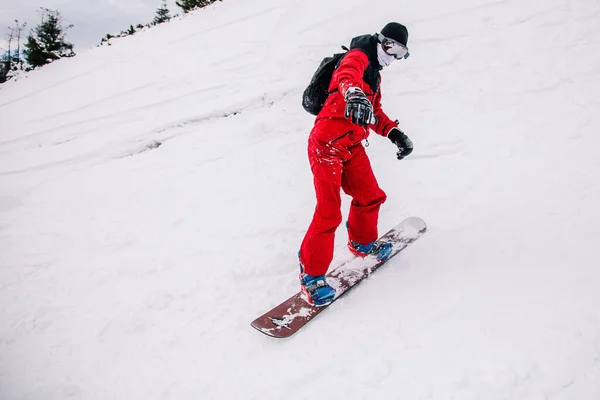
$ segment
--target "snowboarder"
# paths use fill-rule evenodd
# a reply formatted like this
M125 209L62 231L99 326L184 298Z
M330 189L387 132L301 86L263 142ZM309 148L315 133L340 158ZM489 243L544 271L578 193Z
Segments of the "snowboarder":
M350 49L343 57L334 73L329 86L329 95L317 117L308 141L308 155L313 176L317 202L313 218L302 243L299 254L301 291L308 302L317 306L329 304L335 298L335 289L326 282L325 275L333 258L335 232L342 220L340 188L352 198L347 224L349 251L358 256L373 255L380 259L386 258L391 252L391 244L377 242L378 232L377 228L379 209L386 199L386 195L378 185L362 143L369 135L369 129L391 140L398 148L397 156L400 160L412 153L413 145L409 138L398 128L398 121L392 121L381 109L380 70L388 66L394 61L408 57L408 31L404 25L391 21L378 34L358 36L351 40Z

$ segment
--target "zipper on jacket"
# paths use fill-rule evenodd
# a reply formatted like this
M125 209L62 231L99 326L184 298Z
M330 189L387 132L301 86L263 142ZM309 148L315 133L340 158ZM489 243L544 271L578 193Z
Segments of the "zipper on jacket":
M350 139L353 140L353 139L352 135L353 131L349 131L334 139L329 142L331 144L337 141L342 139L347 136L350 135Z

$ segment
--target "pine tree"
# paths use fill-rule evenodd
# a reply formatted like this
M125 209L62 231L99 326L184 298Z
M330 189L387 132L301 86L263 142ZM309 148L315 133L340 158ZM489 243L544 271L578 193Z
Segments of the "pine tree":
M54 60L64 57L71 57L75 55L72 44L65 41L66 31L74 25L63 27L61 14L57 10L52 10L42 7L41 12L42 21L27 38L25 54L27 61L34 67L42 66Z
M176 1L176 5L183 9L183 13L187 13L192 10L196 7L196 1L198 0L178 0L180 1Z
M31 34L27 37L27 41L25 44L25 56L28 63L33 67L38 67L47 64L49 59L53 60L58 59L54 55L46 52L42 49L39 42Z
M207 6L215 2L217 0L181 0L176 2L177 5L183 9L184 13L187 13L197 8L202 8Z
M154 19L154 24L160 24L168 21L171 19L170 12L167 6L167 0L163 0L160 8L157 9L155 18Z
M8 73L9 71L8 64L9 66L9 61L7 60L9 57L6 57L7 59L5 59L4 55L0 60L0 83L2 83L6 82Z
M7 33L8 43L8 50L6 60L6 66L7 70L10 70L12 65L12 55L11 48L12 42L14 38L14 28L10 27L9 27L9 32Z
M18 20L16 18L15 22L16 26L15 28L15 32L17 32L17 49L14 58L15 63L22 67L21 52L21 33L25 28L27 25L27 23L20 24Z

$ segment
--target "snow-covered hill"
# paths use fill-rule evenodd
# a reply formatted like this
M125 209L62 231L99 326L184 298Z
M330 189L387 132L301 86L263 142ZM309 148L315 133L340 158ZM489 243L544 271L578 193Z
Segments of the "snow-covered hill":
M190 16L48 66L0 87L0 399L351 399L596 400L600 398L600 271L597 253L600 240L600 30L600 3L591 0L410 2L350 0L226 0ZM383 231L410 214L425 218L429 233L347 297L340 300L292 339L276 342L249 328L249 321L298 290L296 255L315 203L305 144L313 119L300 107L300 95L321 58L332 53L356 35L375 32L393 19L409 26L411 57L383 71L383 106L415 142L415 153L400 163L390 142L372 135L368 152L380 184L389 196L379 219ZM346 258L344 228L339 229L335 257Z

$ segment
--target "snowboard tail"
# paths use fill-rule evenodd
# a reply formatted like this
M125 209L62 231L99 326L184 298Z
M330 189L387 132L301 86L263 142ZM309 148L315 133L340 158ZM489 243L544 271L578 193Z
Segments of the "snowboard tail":
M299 330L330 305L369 276L376 270L401 251L424 234L427 228L425 222L419 217L409 217L384 234L379 240L392 243L393 249L390 255L384 260L378 260L373 256L368 256L364 258L355 257L337 266L326 275L328 283L336 289L336 296L332 302L322 307L310 305L299 292L250 323L252 327L269 336L277 338L287 338Z

